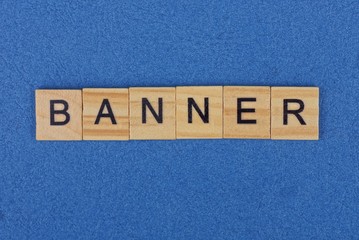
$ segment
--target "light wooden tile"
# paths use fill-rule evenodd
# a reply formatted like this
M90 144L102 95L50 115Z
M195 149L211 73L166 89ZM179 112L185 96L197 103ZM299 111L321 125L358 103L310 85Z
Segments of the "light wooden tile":
M239 138L262 139L270 139L270 87L255 87L250 86L246 87L236 86L224 86L224 138Z
M163 87L161 88L130 88L130 139L175 139L175 123L176 119L175 108L175 88L169 88ZM150 111L154 111L154 114Z
M176 87L176 133L177 139L204 138L222 138L222 134L223 128L222 124L223 108L223 101L222 97L223 87L219 86L197 87L189 86L191 87ZM206 100L208 104L208 111L206 116L205 106ZM193 106L193 101L198 107L199 113ZM192 110L192 123L190 123L190 113ZM203 119L202 119L199 111L202 115Z
M271 139L315 140L319 140L319 88L315 87L271 87ZM289 114L284 114L286 102L287 102L287 110L290 111L301 110L301 103L304 109L300 112L296 112L297 115L291 113Z
M36 96L36 140L82 140L82 101L81 90L36 90L35 94Z
M129 120L128 97L128 89L115 88L111 89L83 89L83 140L129 140ZM105 116L100 118L98 117L99 113L105 114ZM111 116L110 114L111 109L113 114Z

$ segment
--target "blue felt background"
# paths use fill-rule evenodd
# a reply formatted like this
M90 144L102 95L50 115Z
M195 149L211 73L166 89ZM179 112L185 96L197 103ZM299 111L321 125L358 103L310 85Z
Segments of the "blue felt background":
M358 102L359 78L359 2L350 0L296 1L263 0L247 1L205 1L201 0L149 1L9 1L0 1L0 144L0 239L291 239L359 239L359 211ZM34 89L41 88L124 87L135 86L173 86L177 85L295 85L320 87L320 141L220 140L139 141L119 142L35 142Z

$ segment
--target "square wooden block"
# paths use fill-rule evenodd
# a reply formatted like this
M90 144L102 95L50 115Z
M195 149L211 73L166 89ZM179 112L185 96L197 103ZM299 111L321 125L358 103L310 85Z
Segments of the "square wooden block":
M128 89L121 89L117 88L109 89L83 89L83 140L129 140L129 120L128 97Z
M130 139L175 139L175 124L176 120L175 105L176 98L175 88L169 88L164 87L160 88L130 88Z
M224 138L239 138L262 139L270 139L270 87L260 87L250 86L246 87L234 86L224 86Z
M310 140L319 140L319 88L315 87L271 87L271 138L276 139Z
M36 140L82 140L82 101L81 90L36 90L35 94L36 96Z
M176 133L177 139L204 138L222 138L222 134L223 128L222 124L223 110L223 101L222 97L223 87L219 86L193 87L176 87Z

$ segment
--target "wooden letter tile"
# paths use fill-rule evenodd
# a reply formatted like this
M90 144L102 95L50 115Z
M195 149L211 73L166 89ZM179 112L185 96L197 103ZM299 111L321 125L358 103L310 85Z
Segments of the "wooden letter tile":
M219 86L210 86L206 87L176 87L176 119L177 139L202 138L222 138L222 132L223 128L222 124L223 108L223 102L222 95L223 87Z
M175 139L175 123L176 119L175 108L175 88L164 88L130 88L130 139Z
M224 86L224 138L241 138L264 139L270 139L270 87L256 87Z
M129 121L128 98L128 89L119 89L114 88L112 89L83 89L83 140L129 140Z
M81 90L36 90L36 140L82 140L82 101Z
M271 138L276 139L310 140L319 140L319 88L315 87L271 87Z

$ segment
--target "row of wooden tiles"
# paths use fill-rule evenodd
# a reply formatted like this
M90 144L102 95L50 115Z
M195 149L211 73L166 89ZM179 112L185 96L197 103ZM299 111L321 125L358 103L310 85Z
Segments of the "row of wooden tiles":
M166 140L177 139L226 138L263 139L284 139L315 140L319 138L318 128L319 122L319 89L315 87L283 87L231 86L208 86L202 87L191 86L187 87L131 88L114 88L110 89L98 88L88 88L80 90L36 90L36 140L118 140L141 139L162 139Z

